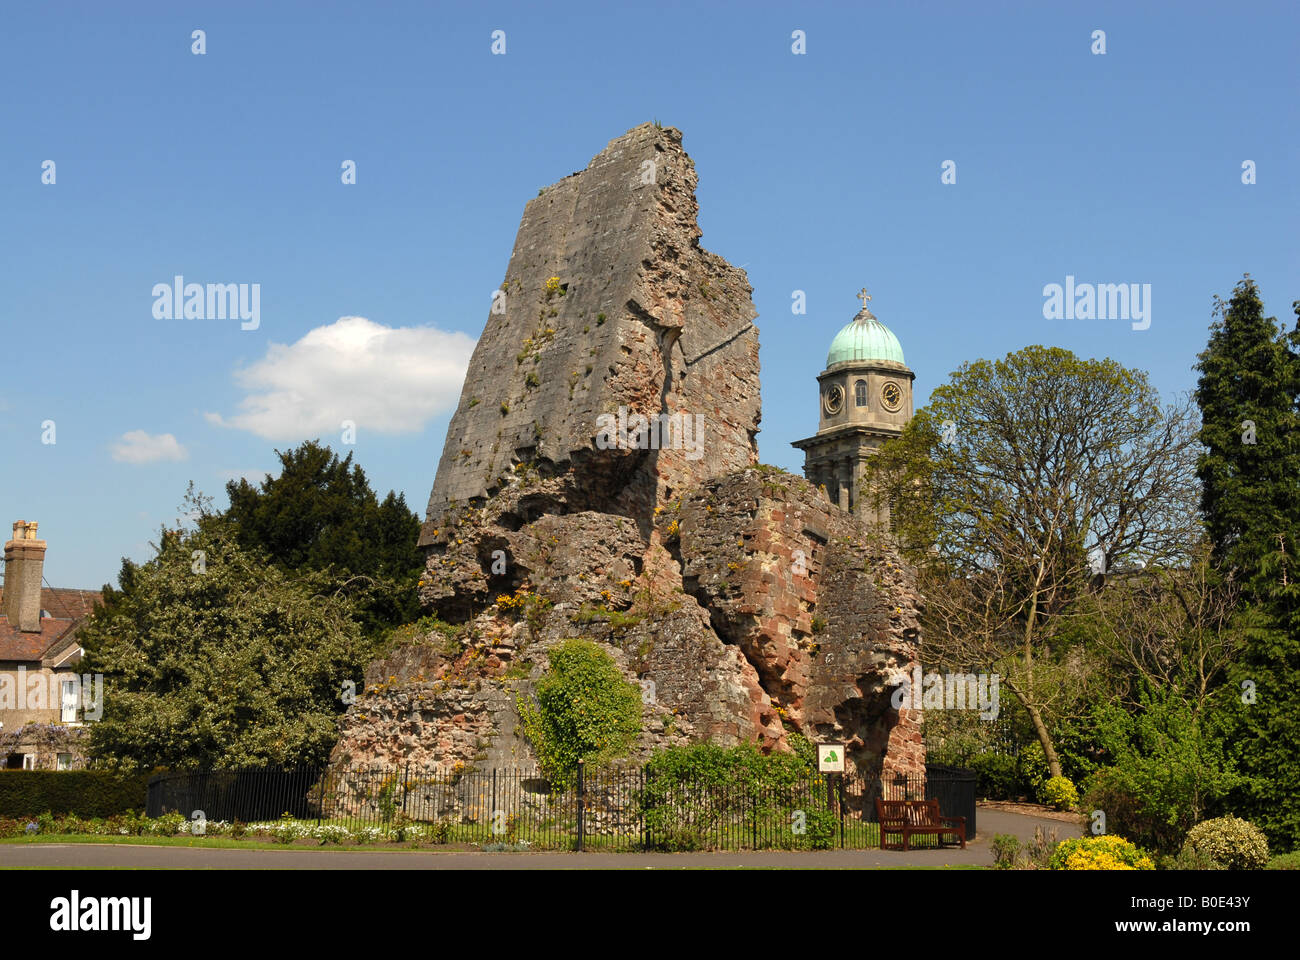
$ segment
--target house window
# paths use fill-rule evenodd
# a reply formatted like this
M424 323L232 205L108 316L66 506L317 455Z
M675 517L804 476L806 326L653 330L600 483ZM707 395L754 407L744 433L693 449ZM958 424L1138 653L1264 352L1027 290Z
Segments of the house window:
M33 753L25 753L23 756L23 770L35 770L35 765L36 755Z
M69 753L58 753L56 766L58 770L72 770L73 755Z
M77 719L77 681L66 680L61 682L61 713L60 720L64 723L75 723Z
M855 387L855 400L856 406L861 407L867 406L868 402L867 395L867 382L864 380L857 380Z

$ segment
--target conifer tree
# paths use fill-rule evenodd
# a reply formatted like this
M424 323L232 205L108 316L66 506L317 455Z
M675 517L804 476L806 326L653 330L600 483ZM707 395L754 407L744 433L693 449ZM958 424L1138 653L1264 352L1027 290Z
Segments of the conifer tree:
M1225 571L1238 579L1248 597L1257 599L1268 587L1261 568L1262 559L1276 548L1279 533L1295 544L1300 527L1300 426L1297 420L1297 398L1300 394L1300 332L1283 333L1274 318L1265 317L1257 286L1247 275L1236 287L1229 302L1217 301L1209 343L1196 365L1201 374L1195 394L1202 418L1200 440L1206 449L1197 466L1202 486L1202 510L1216 559Z
M1231 300L1217 303L1209 342L1196 367L1202 372L1195 394L1203 419L1200 437L1206 449L1197 466L1203 484L1202 509L1215 555L1224 573L1238 579L1246 602L1238 617L1247 637L1243 655L1221 700L1235 725L1241 770L1251 781L1232 806L1263 829L1274 847L1291 849L1300 835L1300 589L1296 559L1300 535L1300 322L1292 332L1282 331L1275 320L1265 316L1257 285L1247 275L1235 288ZM1300 302L1292 305L1300 318Z
M1300 848L1300 696L1296 696L1300 678L1300 568L1295 547L1279 534L1273 550L1261 560L1262 576L1267 582L1260 605L1243 610L1246 644L1244 657L1231 673L1231 683L1223 691L1241 754L1238 769L1251 780L1242 792L1232 811L1251 820L1264 831L1275 853Z

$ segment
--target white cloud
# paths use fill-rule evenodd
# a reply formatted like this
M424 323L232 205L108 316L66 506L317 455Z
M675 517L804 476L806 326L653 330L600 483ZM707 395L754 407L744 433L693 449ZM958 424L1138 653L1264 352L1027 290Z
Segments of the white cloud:
M442 331L432 327L390 328L361 317L343 317L331 325L315 328L292 345L271 344L264 359L235 372L235 380L247 393L237 414L227 417L211 412L204 415L212 424L246 430L268 440L285 441L337 434L344 420L355 421L358 432L401 433L419 431L430 418L455 406L476 340L462 333Z
M119 442L113 444L111 448L112 457L115 461L137 464L143 464L166 460L179 461L188 458L188 452L171 433L152 435L141 429L125 433Z

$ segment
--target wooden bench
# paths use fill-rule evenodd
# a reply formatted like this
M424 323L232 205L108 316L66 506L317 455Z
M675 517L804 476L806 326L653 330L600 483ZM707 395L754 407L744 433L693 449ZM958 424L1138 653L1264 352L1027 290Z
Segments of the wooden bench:
M959 837L962 849L966 848L966 829L964 817L946 817L941 814L938 800L884 800L877 798L875 804L879 827L881 849L886 849L886 837L890 834L900 834L902 839L902 850L908 851L911 834L937 835L942 841L942 835L953 834Z

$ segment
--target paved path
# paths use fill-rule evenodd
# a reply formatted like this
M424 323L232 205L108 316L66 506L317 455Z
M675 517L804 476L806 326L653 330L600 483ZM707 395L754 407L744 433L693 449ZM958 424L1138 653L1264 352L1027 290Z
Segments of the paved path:
M435 850L355 851L346 849L219 849L118 844L0 844L0 868L23 867L89 868L102 867L232 869L432 869L437 870L530 869L816 868L935 867L950 865L989 865L993 862L989 842L995 833L1010 833L1031 840L1036 825L1057 830L1061 839L1083 833L1077 825L1005 811L981 809L978 815L980 838L961 849L908 851L842 850L807 852L762 851L726 853L520 853L440 852Z

